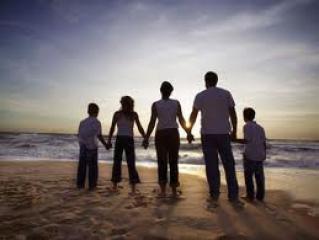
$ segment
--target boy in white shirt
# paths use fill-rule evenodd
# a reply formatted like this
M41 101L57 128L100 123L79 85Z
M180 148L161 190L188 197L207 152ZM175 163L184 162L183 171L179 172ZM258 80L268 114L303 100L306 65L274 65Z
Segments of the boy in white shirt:
M252 202L255 198L260 201L263 201L265 194L265 180L263 167L263 163L266 158L266 138L264 129L258 124L254 121L255 113L254 109L250 108L245 108L243 113L245 124L243 128L244 135L244 139L238 139L234 141L236 142L245 144L244 153L244 161L243 159L244 167L244 171L246 190L246 198ZM257 190L255 195L253 176L255 177Z
M97 139L99 139L106 149L108 149L105 141L102 136L101 125L100 121L97 118L99 111L98 105L94 103L90 103L88 106L88 111L89 117L88 117L80 122L78 133L78 137L80 148L79 162L77 176L77 187L80 189L84 188L85 184L86 169L88 169L89 190L93 190L96 188L98 176L98 143Z

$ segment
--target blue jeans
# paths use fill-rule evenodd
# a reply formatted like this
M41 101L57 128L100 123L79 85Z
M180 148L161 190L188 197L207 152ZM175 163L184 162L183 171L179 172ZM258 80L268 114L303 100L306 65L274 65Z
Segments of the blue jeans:
M220 156L224 169L227 183L228 191L228 198L231 200L238 200L238 184L235 171L235 164L231 146L230 136L227 134L203 134L201 137L202 142L202 146L206 168L206 173L211 195L214 198L218 199L220 192L220 181L219 162L218 153Z
M96 149L89 149L84 145L80 145L80 152L78 168L77 177L77 187L80 188L84 188L87 168L88 168L88 178L89 186L90 190L95 188L97 184L98 174L98 163L97 165L98 157L98 150Z
M252 199L256 198L261 201L264 199L265 193L265 181L263 165L263 161L254 161L244 158L244 171L246 190L246 196L251 199ZM257 192L255 197L255 195L253 176L255 177Z

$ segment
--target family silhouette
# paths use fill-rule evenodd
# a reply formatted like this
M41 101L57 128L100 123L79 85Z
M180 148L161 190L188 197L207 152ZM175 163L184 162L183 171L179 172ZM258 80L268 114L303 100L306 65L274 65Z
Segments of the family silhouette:
M189 120L189 126L187 126L182 110L181 104L178 100L170 98L174 88L171 83L165 81L160 85L161 99L153 103L150 119L146 134L140 122L138 114L134 110L134 99L128 95L120 99L121 109L114 113L107 143L102 136L101 124L97 117L100 109L94 102L88 105L88 117L80 122L78 137L80 149L77 179L77 185L79 189L84 188L85 182L86 169L88 168L88 174L89 190L93 190L97 187L98 171L98 139L108 151L112 146L112 138L116 127L117 133L114 149L112 176L111 180L113 184L112 191L118 191L118 183L122 181L121 173L123 152L125 152L131 188L133 195L136 191L136 184L141 182L135 163L136 159L135 154L133 129L135 123L143 139L142 145L146 150L149 145L149 139L156 125L155 136L155 145L158 168L158 183L160 187L159 197L166 197L166 190L168 182L172 192L172 197L177 197L181 193L176 190L180 186L179 178L178 163L180 143L180 137L178 127L178 122L186 133L188 142L194 141L192 130L197 118L198 113L201 112L201 140L206 170L206 174L211 202L217 205L220 193L219 156L224 169L228 191L228 198L231 203L241 206L243 203L239 200L238 185L235 168L235 163L231 145L231 141L244 144L244 169L246 189L246 199L250 201L256 200L263 201L265 194L265 179L263 169L263 162L266 157L266 136L263 128L254 121L255 111L251 108L244 109L244 139L237 139L237 117L234 100L231 93L227 90L217 87L218 75L211 71L206 73L204 77L206 89L197 94L194 100L193 107ZM255 176L257 188L257 192L255 196L253 176ZM168 178L168 166L169 168L169 181Z

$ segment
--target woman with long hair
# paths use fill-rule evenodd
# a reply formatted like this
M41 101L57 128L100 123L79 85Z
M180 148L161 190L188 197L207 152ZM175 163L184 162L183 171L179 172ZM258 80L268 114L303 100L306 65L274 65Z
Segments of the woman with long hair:
M114 160L113 165L112 173L113 191L117 191L118 183L122 181L121 173L122 159L123 151L125 151L128 169L129 177L129 181L132 189L132 193L135 193L137 183L140 183L140 179L135 165L135 158L134 137L133 130L135 122L142 137L146 137L143 128L140 123L138 115L134 110L134 100L129 96L125 96L121 98L121 109L114 113L112 123L109 134L108 139L108 146L111 147L112 145L112 138L116 125L117 127L117 135L115 143L114 155L113 160Z

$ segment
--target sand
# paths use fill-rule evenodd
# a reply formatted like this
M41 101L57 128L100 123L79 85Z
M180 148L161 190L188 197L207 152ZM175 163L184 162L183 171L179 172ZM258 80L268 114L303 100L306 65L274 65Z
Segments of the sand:
M48 162L38 161L20 162L0 161L0 239L139 239L275 239L319 239L319 215L315 212L310 212L318 207L314 203L294 200L284 192L276 190L268 191L265 203L250 203L246 202L243 208L236 207L227 201L227 193L223 185L221 198L217 207L213 206L207 199L207 186L204 180L196 176L181 174L180 178L182 195L177 199L169 197L162 199L157 197L156 169L142 167L138 169L143 183L137 186L140 193L133 196L129 194L126 166L123 166L124 180L118 193L112 193L109 189L111 182L109 181L111 166L106 164L100 164L100 172L99 185L96 191L78 190L75 187L76 162Z

